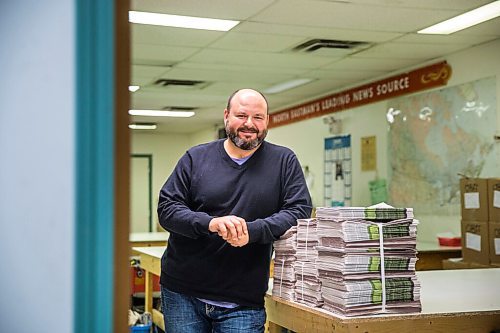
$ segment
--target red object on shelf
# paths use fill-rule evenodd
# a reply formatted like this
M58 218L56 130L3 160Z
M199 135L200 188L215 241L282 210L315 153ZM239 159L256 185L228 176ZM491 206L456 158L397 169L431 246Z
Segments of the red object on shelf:
M444 246L461 246L461 237L438 237L439 245Z
M131 266L131 291L132 295L143 294L145 291L145 274L144 270L137 266ZM153 292L159 292L160 290L159 276L153 275Z

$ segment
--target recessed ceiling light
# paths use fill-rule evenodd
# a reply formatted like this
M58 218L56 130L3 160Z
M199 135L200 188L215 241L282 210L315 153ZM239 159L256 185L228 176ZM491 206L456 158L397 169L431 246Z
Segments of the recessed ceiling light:
M263 90L264 93L272 94L277 93L294 88L301 85L311 82L314 79L307 78L304 78L300 79L296 79L289 81L288 81L275 85Z
M155 130L157 127L157 125L153 123L132 123L134 124L129 124L129 128L132 129L149 130Z
M154 25L175 27L207 30L224 31L228 31L238 24L240 22L238 21L229 20L206 18L175 15L157 13L133 11L129 11L129 22L133 23Z
M470 27L494 18L500 16L500 1L495 1L488 4L465 13L419 31L416 33L425 34L450 34Z
M189 111L175 111L155 110L129 110L129 114L135 116L141 116L162 117L191 117L195 115L195 112Z
M130 92L135 92L140 89L140 86L130 85L128 88Z

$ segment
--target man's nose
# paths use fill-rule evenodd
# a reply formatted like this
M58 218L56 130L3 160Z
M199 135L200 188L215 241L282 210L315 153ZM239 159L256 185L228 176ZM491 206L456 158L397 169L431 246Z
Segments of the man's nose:
M249 117L246 117L245 124L246 126L250 126L253 127L253 121L251 116L247 116Z

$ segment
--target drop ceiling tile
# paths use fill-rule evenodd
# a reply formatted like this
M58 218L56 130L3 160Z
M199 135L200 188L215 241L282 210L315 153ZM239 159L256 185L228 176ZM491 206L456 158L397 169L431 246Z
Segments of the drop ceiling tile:
M132 77L140 76L149 77L158 77L172 69L170 66L157 66L137 65L133 65L132 63L131 69L131 73Z
M131 24L131 38L132 44L151 44L176 46L203 47L208 45L225 34L225 32L192 29L188 29L169 27L138 24Z
M449 54L467 47L461 44L427 44L397 43L386 43L388 44L378 45L352 56L362 58L366 57L371 58L389 58L412 59L419 59L423 61L448 54Z
M490 0L438 0L440 1L432 0L421 0L417 1L413 0L350 0L349 2L357 4L361 4L379 6L384 6L389 8L394 7L413 8L436 9L452 9L464 11L471 10L475 8L479 7L492 1Z
M138 62L147 63L147 61L154 61L156 60L164 62L176 62L181 61L196 53L200 50L199 48L187 47L178 47L168 46L149 44L142 44L138 43L132 45L132 57L134 63Z
M379 6L371 6L363 4L359 4L317 1L312 6L310 1L304 0L289 0L287 1L277 2L252 18L252 21L258 21L268 23L273 23L335 28L356 29L363 27L368 30L396 32L410 32L420 28L454 16L460 12L456 10L422 9L414 9L395 7L390 7L389 11L387 7Z
M252 68L242 69L237 71L219 70L193 69L176 67L161 77L176 79L196 80L209 81L218 81L229 82L233 84L236 82L240 82L243 78L246 80L263 84L268 84L278 80L282 81L290 79L291 75L273 73L271 74L266 74L259 72L252 71Z
M490 20L463 30L455 33L455 34L464 35L482 35L495 36L500 37L500 17L497 17L497 18Z
M246 64L249 66L258 66L262 64L271 67L273 66L286 68L291 67L306 69L324 65L326 65L334 60L326 57L312 57L307 55L297 54L277 54L257 52L227 51L223 51L210 49L206 49L193 56L189 59L191 62L225 64Z
M343 70L331 70L319 69L317 70L313 70L303 74L304 76L309 77L320 79L331 80L338 80L353 79L361 81L376 76L381 75L388 71L378 70L351 70L347 71Z
M487 35L478 36L462 34L439 35L431 34L423 34L411 33L413 34L408 34L393 40L393 42L412 43L440 44L462 44L467 46L474 45L491 40L498 37L492 36L485 36Z
M162 13L213 18L240 20L245 19L259 12L274 2L274 0L233 0L229 1L225 0L212 0L208 1L190 0L131 0L131 6L132 10L148 11Z
M262 34L238 32L229 32L216 41L211 44L209 48L226 49L237 51L242 50L254 51L257 50L260 52L278 52L292 48L304 41L304 38L299 36L290 36L266 34Z
M243 22L232 30L242 32L283 35L294 36L301 36L307 39L324 39L347 40L373 42L379 42L391 40L402 35L402 33L388 32L365 30L359 27L356 29L341 29L326 27L313 27L300 25L284 24L279 24L256 22Z
M358 58L354 56L350 56L339 61L323 67L326 70L335 70L346 71L353 70L382 71L392 71L410 66L419 62L412 59L397 59L375 58Z
M296 75L305 71L301 68L285 67L287 68L265 66L265 65L260 64L256 66L250 66L243 63L241 64L229 64L207 63L200 63L185 61L175 66L177 68L201 69L214 70L220 70L229 72L234 71L238 72L241 71L251 71L256 73L269 74L283 74Z
M149 89L139 90L140 93L133 93L131 100L133 108L146 108L161 109L166 106L204 107L216 105L228 96L204 93L200 93L199 89L176 89L164 88L160 90L158 89L153 90Z

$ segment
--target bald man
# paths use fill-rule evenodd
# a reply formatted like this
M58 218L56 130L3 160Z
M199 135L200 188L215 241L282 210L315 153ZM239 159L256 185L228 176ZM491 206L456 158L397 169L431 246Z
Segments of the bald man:
M162 258L161 284L162 288L162 303L166 333L223 333L264 332L265 319L264 297L268 287L269 271L273 243L300 219L310 217L312 208L310 197L299 162L292 150L265 141L269 121L268 104L263 94L253 89L239 89L230 96L224 114L224 121L227 138L196 146L190 149L184 154L160 191L158 213L160 223L170 234L167 249Z

